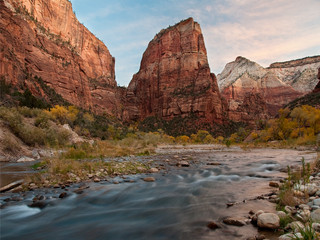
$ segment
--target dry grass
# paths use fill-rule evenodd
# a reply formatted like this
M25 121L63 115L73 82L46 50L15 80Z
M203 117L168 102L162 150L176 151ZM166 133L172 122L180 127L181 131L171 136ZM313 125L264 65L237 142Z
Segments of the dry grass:
M32 182L36 184L41 187L45 187L56 184L70 183L88 180L91 178L97 177L101 179L112 176L141 173L146 172L151 168L147 163L127 161L123 162L112 161L94 160L74 160L70 159L52 158L54 159L49 159L43 162L44 170L41 172L33 175L28 178L26 182Z

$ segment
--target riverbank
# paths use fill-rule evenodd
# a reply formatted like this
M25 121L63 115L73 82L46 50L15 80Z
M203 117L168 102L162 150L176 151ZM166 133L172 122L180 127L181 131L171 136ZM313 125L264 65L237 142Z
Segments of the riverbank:
M166 229L164 235L169 236L203 239L226 239L243 239L261 234L271 239L277 239L277 234L269 231L259 231L250 223L242 227L226 225L222 220L230 216L248 219L250 210L256 212L260 210L276 213L275 204L268 201L275 189L269 186L269 181L278 181L286 177L286 173L279 171L286 169L287 165L299 165L303 156L307 162L317 157L315 152L277 149L257 149L245 150L235 146L228 148L216 145L209 145L203 146L196 145L192 146L157 147L157 155L116 158L112 160L116 162L130 161L150 164L147 172L134 175L121 175L101 178L99 182L94 182L94 177L89 180L76 183L37 188L23 193L2 193L0 199L2 206L2 218L9 221L9 226L15 226L14 219L21 224L24 218L17 217L21 214L29 214L30 226L25 227L35 234L39 232L33 223L39 216L47 216L50 220L50 214L54 212L62 218L70 219L58 210L62 207L68 209L76 214L74 221L80 221L76 216L81 213L83 209L73 208L81 204L88 208L87 216L94 221L97 217L94 212L96 207L102 211L115 211L119 217L117 224L129 224L123 233L124 237L132 231L138 233L140 228L135 223L135 228L130 227L135 221L142 222L140 215L147 214L150 223L144 221L146 232L150 234L157 229ZM119 232L107 222L114 218L105 216L103 220L109 227L109 232L100 229L102 236L109 236L110 231L118 236ZM213 230L206 225L213 222L218 223L221 228ZM137 219L129 223L125 216L129 213ZM72 234L81 234L81 229L72 224L74 229ZM41 223L39 227L47 230L47 225ZM148 235L150 239L157 238L157 235ZM81 223L87 225L86 220L82 218ZM172 213L176 220L174 225L172 219ZM50 229L47 237L42 236L50 240ZM6 229L5 236L11 236ZM61 223L67 231L67 225ZM18 236L27 236L23 232ZM28 208L21 210L21 205ZM140 237L145 235L140 232ZM88 204L93 201L94 205ZM16 214L14 218L12 211ZM114 237L110 239L120 239Z

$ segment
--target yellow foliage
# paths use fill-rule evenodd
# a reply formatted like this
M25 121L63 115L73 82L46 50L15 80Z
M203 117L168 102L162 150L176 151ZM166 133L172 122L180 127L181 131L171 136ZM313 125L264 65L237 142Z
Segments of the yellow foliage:
M208 143L214 143L214 139L215 140L212 136L212 134L211 136L210 134L206 136L204 140L204 143L210 144Z
M52 108L48 111L46 111L51 117L53 119L58 121L62 124L69 123L73 123L77 118L79 111L75 106L68 106L67 108L63 106L55 105L56 106Z
M222 136L218 136L216 139L217 143L223 143L224 139L224 137Z
M94 118L91 114L87 113L84 113L83 117L84 121L88 123L92 123L95 119Z
M190 138L188 136L184 135L183 136L179 136L175 138L176 142L181 143L189 143L190 142Z
M291 138L293 139L298 138L300 130L297 128L295 129L291 132L290 137Z
M239 137L237 133L233 133L229 138L229 140L232 142L230 143L234 143L237 142Z

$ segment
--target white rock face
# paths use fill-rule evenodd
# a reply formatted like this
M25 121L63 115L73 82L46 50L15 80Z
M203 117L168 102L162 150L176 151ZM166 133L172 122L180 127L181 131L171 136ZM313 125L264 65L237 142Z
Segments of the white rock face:
M241 81L248 82L243 80L244 79L248 79L257 80L262 78L267 74L267 70L258 64L247 59L241 56L237 57L235 61L227 64L224 69L221 73L217 75L218 83L219 87L221 91L225 88L236 82L237 80L241 78ZM238 86L242 83L237 83Z
M291 64L294 66L288 67L279 67L273 68L271 64L271 66L268 70L275 74L282 81L287 84L291 85L296 91L307 93L312 91L315 87L318 82L317 76L318 70L320 66L320 59L318 59L318 61L314 63L308 63L300 65Z
M221 73L217 75L218 83L220 90L221 91L233 84L237 86L248 87L245 85L250 85L253 87L277 87L282 85L285 86L289 85L290 86L297 91L304 93L308 93L312 91L318 82L317 76L318 70L320 67L320 56L316 56L308 58L281 63L274 63L268 68L264 68L258 64L243 57L237 57L235 61L227 64Z

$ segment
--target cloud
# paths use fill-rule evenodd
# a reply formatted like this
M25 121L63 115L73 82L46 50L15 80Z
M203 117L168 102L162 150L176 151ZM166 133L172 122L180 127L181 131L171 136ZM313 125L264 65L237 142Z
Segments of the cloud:
M147 0L124 0L120 1L108 0L95 0L94 4L88 5L87 0L72 0L73 5L83 7L76 10L81 22L85 23L93 33L105 42L111 53L116 59L116 73L117 79L121 85L127 85L134 73L138 71L140 61L149 41L162 29L190 16L200 23L204 35L211 71L217 73L221 72L226 63L234 60L237 56L241 55L266 66L273 62L320 54L320 16L319 12L320 6L319 0L218 0L163 0L159 1Z
M298 1L296 0L289 1L285 0L258 1L248 0L244 1L233 0L229 0L224 4L217 4L216 8L220 20L217 24L213 23L205 23L203 30L209 58L212 70L217 73L221 72L223 67L227 62L232 61L239 55L246 57L261 64L267 65L275 61L279 61L287 56L300 57L307 49L316 51L312 55L316 55L320 53L320 44L319 40L320 34L320 15L318 11L320 8L320 2L315 0ZM201 11L206 11L207 7Z

